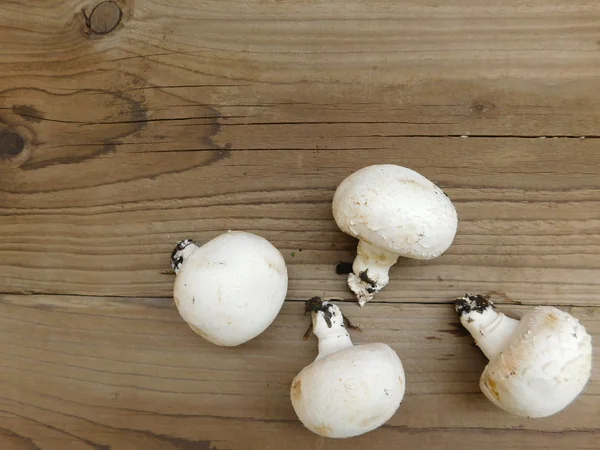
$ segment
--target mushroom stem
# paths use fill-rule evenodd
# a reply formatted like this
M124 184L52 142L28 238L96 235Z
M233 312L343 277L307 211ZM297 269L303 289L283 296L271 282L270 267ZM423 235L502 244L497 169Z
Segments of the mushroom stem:
M374 246L360 239L357 250L357 255L353 264L353 273L349 274L348 279L348 284L350 288L356 295L361 307L373 298L373 296L389 283L389 270L397 261L399 255Z
M489 360L493 359L501 353L508 345L516 331L520 321L509 317L501 312L497 312L489 299L481 295L477 295L465 294L465 296L455 300L455 309L459 314L462 325L469 331L478 346Z
M336 352L354 346L344 325L344 318L339 308L335 305L327 301L322 301L316 298L307 301L307 311L311 310L312 326L312 330L318 339L318 355L315 361Z
M177 274L183 263L193 252L200 247L191 239L186 239L179 242L174 249L171 254L171 265L174 273Z

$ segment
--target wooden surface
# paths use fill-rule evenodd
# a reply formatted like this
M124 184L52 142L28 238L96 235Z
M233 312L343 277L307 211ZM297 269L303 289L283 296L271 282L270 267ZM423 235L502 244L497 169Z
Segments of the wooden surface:
M162 0L115 1L120 10L91 1L0 1L0 449L196 449L200 450L329 449L597 449L600 438L600 371L597 364L584 394L565 412L549 419L529 420L511 417L494 408L477 389L485 359L461 331L449 301L466 291L488 293L506 310L518 315L532 304L561 305L579 318L598 341L600 331L600 3L593 0L427 0L376 1ZM390 285L362 310L353 304L343 277L335 275L335 264L353 259L356 242L338 231L329 211L333 192L345 176L366 164L392 162L414 168L441 186L455 202L461 222L455 243L445 255L431 262L400 261L392 271ZM315 295L345 298L343 310L365 329L353 335L356 342L387 342L399 353L407 370L407 393L400 411L382 429L350 441L325 440L305 431L295 418L288 396L292 377L316 355L316 341L300 339L308 324L300 302ZM229 229L242 229L263 235L283 251L291 277L287 304L273 326L257 339L236 349L217 348L196 337L179 318L170 298L173 277L165 275L170 251L179 238L209 239Z

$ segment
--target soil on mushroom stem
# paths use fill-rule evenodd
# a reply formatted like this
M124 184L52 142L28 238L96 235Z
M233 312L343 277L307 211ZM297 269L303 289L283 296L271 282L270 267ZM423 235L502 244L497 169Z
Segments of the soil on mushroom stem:
M478 295L467 295L464 297L456 300L456 304L459 309L457 310L462 314L467 314L472 311L483 313L486 309L495 307L488 296L482 295L476 294ZM474 303L474 304L467 303L470 301Z
M360 272L359 275L360 280L369 285L371 287L367 287L367 289L366 289L368 293L372 293L377 292L375 288L377 283L371 279L368 275L368 268L367 270Z
M331 309L326 306L323 306L323 300L319 297L314 297L305 302L305 314L307 315L313 312L319 312L319 311L323 312L324 319L328 327L332 329L332 324L331 319L333 315Z

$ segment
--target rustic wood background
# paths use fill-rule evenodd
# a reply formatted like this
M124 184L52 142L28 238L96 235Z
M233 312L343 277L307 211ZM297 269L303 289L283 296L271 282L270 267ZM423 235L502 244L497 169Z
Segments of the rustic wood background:
M0 7L0 446L1 450L64 449L224 450L481 449L597 449L600 441L600 370L597 363L586 391L567 411L549 419L528 420L512 417L493 407L478 390L478 378L486 361L461 330L449 301L466 291L491 294L502 309L518 315L532 304L561 305L579 318L598 341L600 333L600 3L596 0L211 0L121 0L100 5L95 0L1 0ZM353 259L356 242L338 231L329 211L333 192L344 177L362 166L384 162L410 166L438 183L454 199L461 222L455 243L445 255L432 262L399 261L389 286L361 311L334 266ZM349 441L326 440L306 431L295 418L288 396L292 377L316 356L316 341L300 339L308 325L301 301L315 295L345 298L344 310L364 331L353 335L356 342L387 342L401 355L407 371L407 393L400 411L382 429ZM194 335L180 319L172 303L168 253L180 238L207 240L231 228L260 233L281 249L289 266L290 286L287 304L271 328L254 341L235 349L217 348Z

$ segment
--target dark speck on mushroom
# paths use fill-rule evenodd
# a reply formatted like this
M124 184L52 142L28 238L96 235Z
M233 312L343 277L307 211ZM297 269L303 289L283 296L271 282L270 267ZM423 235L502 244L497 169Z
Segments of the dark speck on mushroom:
M371 279L368 275L368 268L367 270L360 272L359 275L360 280L374 288L376 287L377 283ZM369 288L367 290L370 294L372 292L368 290ZM373 292L376 291L373 289Z

